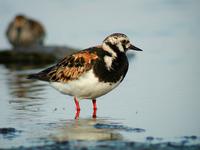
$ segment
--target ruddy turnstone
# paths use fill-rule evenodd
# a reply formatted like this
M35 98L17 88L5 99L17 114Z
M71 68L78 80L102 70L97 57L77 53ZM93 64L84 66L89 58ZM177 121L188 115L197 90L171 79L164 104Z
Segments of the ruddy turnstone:
M96 98L97 98L109 92L120 84L124 78L127 72L129 63L126 54L127 50L130 49L138 51L143 51L131 44L127 36L121 33L115 33L105 38L105 39L101 45L93 47L88 48L73 54L70 56L63 59L57 64L38 73L29 75L29 79L37 79L49 82L51 86L52 86L60 92L74 97L75 102L78 115L80 110L79 101L81 99L91 99L93 103L93 117L96 117Z
M7 29L6 34L7 37L9 42L16 48L17 47L29 47L39 45L43 45L43 43L45 36L45 31L42 25L38 22L32 19L30 19L25 16L21 15L17 15L14 20L10 23Z

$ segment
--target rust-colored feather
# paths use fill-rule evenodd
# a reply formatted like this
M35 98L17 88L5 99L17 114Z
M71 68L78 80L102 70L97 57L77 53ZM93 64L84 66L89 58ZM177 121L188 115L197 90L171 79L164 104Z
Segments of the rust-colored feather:
M49 72L48 72L47 76L49 76L49 81L54 81L63 82L65 83L71 80L74 80L78 78L87 71L91 69L93 65L95 60L98 59L98 55L96 53L85 50L86 51L79 52L74 54L69 57L67 57L62 60Z

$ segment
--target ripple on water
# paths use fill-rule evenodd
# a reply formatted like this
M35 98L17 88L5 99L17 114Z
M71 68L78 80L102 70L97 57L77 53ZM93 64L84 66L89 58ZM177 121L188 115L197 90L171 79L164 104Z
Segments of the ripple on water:
M112 129L125 131L130 132L135 132L140 133L141 132L145 132L145 129L137 128L128 127L123 125L115 124L104 124L98 123L94 125L95 128L100 129Z

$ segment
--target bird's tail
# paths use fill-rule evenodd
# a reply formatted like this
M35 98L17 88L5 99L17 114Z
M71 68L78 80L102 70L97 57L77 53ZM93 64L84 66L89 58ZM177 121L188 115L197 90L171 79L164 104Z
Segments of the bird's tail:
M40 72L36 74L31 74L27 76L27 79L34 79L44 81L49 81L50 79L50 77L46 74L42 72Z
M38 79L39 78L38 74L29 74L27 77L27 79Z
M47 69L42 71L38 73L28 75L27 78L28 79L35 79L45 81L50 81L51 79L51 77L47 74L50 72L54 69L54 65L53 67L47 68Z

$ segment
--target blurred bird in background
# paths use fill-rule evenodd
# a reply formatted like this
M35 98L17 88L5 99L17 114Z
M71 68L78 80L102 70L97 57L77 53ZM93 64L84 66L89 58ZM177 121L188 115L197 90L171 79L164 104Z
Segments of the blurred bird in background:
M15 48L22 47L26 47L41 46L43 45L45 37L45 33L46 34L43 26L42 25L42 24L35 20L29 18L23 15L17 15L14 19L9 25L6 32L6 35L11 45Z

